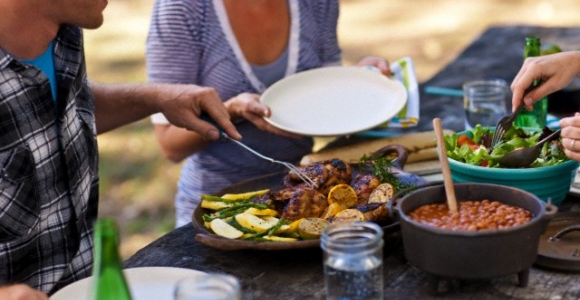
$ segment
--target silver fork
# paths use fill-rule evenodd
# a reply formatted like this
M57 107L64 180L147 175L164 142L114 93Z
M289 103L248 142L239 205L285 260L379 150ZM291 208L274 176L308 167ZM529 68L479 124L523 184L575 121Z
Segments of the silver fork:
M520 113L524 106L523 96L522 99L522 100L516 109L511 115L505 116L499 120L497 124L492 138L491 146L492 150L502 139L505 132L512 128L514 120ZM527 95L535 86L530 86L524 91L523 95Z
M293 172L301 179L306 183L313 188L317 188L317 184L309 177L305 174L297 167L291 163L277 160L266 156L254 150L241 142L234 139L230 137L226 133L222 131L221 136L237 144L250 152L255 155L263 159L270 161L270 162L280 164L291 170Z
M513 127L513 122L517 116L521 111L523 108L523 101L522 101L515 111L510 115L506 116L503 117L497 124L493 135L491 144L491 148L493 148L502 140L503 136L507 130L511 129L512 125Z

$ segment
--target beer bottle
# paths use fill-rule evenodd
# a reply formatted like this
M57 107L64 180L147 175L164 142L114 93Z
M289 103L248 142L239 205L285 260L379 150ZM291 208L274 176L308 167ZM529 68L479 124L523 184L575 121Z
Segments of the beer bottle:
M515 121L516 126L520 127L537 128L543 128L546 126L547 112L547 108L548 104L547 97L545 97L540 100L534 103L532 112L527 110L528 109L523 109ZM540 56L540 38L533 36L529 37L526 37L526 42L524 50L524 59L535 56ZM536 86L540 84L540 80L536 80L532 85Z
M118 246L119 237L118 230L116 223L113 219L106 218L96 220L94 231L94 244L95 248L94 255L93 273L92 300L131 300L131 295L122 271L122 263L119 255Z

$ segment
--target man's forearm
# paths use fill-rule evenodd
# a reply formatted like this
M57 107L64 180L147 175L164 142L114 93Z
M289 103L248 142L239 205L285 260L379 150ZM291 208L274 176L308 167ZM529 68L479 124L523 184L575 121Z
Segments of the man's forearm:
M214 121L231 137L238 140L242 138L232 123L228 112L215 89L193 85L175 84L130 84L108 85L92 83L91 88L95 98L95 110L97 133L103 133L124 125L137 121L157 112L162 112L173 125L198 133L208 140L216 140L220 138L219 130L215 126L199 118L204 111Z
M140 120L150 115L159 111L155 99L160 96L155 85L143 84L103 84L91 82L91 89L95 98L95 113L97 129L97 133L100 134L130 123Z

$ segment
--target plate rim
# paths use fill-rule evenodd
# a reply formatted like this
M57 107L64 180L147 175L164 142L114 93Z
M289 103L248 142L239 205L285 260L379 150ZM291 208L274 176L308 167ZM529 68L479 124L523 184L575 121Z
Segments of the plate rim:
M151 266L147 267L139 267L123 269L123 272L130 286L130 289L135 288L135 282L142 281L144 276L154 276L163 279L168 284L171 280L173 285L178 278L183 278L186 276L200 276L208 273L192 269L173 267L159 266ZM92 283L93 276L90 276L74 282L60 289L50 297L50 300L64 300L83 299L84 294L88 298L90 291L90 286ZM74 298L70 298L70 293L75 293ZM81 292L80 296L78 291L84 291L85 293Z
M388 89L394 90L394 93L400 93L400 99L395 99L395 108L384 116L373 123L366 124L364 127L359 127L348 130L329 132L317 132L314 130L309 130L290 128L273 120L272 116L268 117L263 117L265 121L274 126L285 131L306 136L319 136L317 137L348 135L357 133L374 128L395 117L406 104L408 100L407 90L402 83L394 79L385 76L376 70L370 70L368 68L357 66L328 66L312 69L290 75L278 81L266 89L262 95L260 100L263 104L268 105L273 101L269 99L271 94L279 92L280 89L285 89L287 85L290 85L297 80L301 80L305 77L315 76L319 73L323 75L330 73L337 75L344 76L348 75L352 78L361 78L353 75L362 74L373 76L378 80L385 82L389 85ZM321 79L325 76L319 76Z

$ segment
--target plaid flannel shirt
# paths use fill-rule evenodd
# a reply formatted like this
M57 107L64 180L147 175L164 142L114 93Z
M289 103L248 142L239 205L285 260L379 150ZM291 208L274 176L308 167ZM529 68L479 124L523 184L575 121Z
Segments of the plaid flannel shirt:
M92 227L97 214L98 188L98 178L97 173L98 159L94 113L94 102L86 77L81 28L63 26L57 35L54 53L56 74L58 85L58 113L52 98L48 79L38 68L22 63L0 48L0 284L25 283L49 294L70 283L90 275L92 264Z

